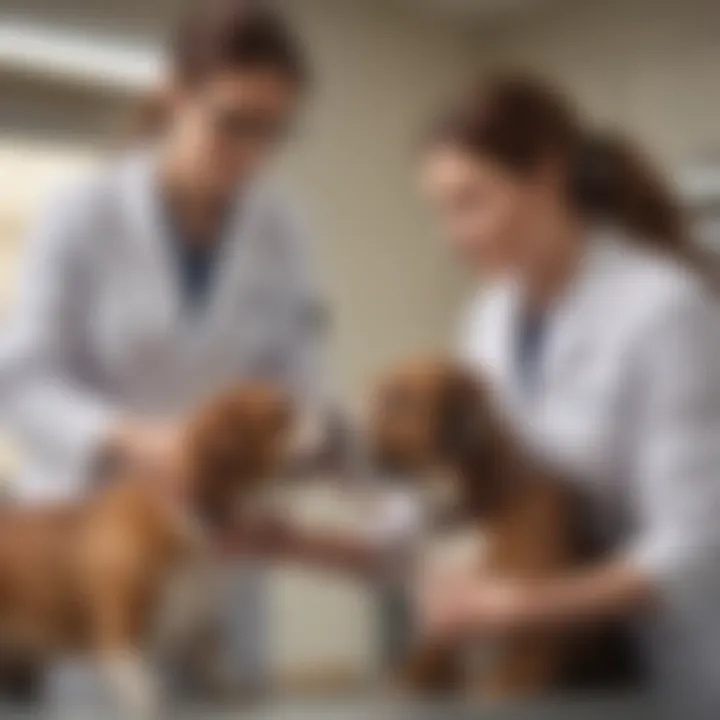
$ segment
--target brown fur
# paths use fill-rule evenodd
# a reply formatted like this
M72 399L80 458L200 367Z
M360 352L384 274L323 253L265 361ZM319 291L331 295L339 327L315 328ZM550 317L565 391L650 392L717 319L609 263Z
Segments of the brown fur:
M473 376L451 362L423 361L404 365L382 382L376 399L372 446L376 459L387 468L403 472L421 472L437 466L449 468L459 482L462 512L471 522L480 524L488 543L480 574L530 583L558 576L591 560L589 546L578 532L577 503L570 486L528 459L500 421L488 390ZM595 640L598 629L580 629L576 632L556 629L507 639L496 658L465 688L486 697L514 697L536 694L564 686L578 658L578 646L584 645L583 654L600 652ZM424 692L459 690L462 686L463 666L458 648L452 645L422 646L401 671L403 685Z
M286 398L272 388L256 386L237 388L212 401L190 419L177 465L177 487L185 502L170 497L160 489L152 469L130 468L84 501L61 508L5 510L0 518L0 651L39 659L66 652L90 650L102 657L140 651L147 640L168 575L174 568L198 554L200 539L191 524L194 517L205 523L206 531L219 530L234 520L233 511L240 500L275 469L281 457L290 419Z

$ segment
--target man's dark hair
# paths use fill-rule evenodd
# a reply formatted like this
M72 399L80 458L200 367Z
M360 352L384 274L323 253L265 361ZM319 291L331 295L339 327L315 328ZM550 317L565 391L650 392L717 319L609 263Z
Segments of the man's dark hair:
M308 83L308 72L303 47L281 15L266 3L259 0L196 0L181 20L172 44L172 61L174 70L182 81L190 83L201 82L214 73L222 71L266 69L275 70L300 87Z

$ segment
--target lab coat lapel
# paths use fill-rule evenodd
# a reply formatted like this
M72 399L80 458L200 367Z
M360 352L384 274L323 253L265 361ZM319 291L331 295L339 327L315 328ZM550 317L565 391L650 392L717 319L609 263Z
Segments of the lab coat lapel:
M157 176L157 161L153 154L148 153L135 157L126 174L124 191L128 205L128 214L131 223L130 236L147 277L148 293L148 312L158 314L156 319L169 334L183 340L182 348L190 356L201 354L204 349L219 337L221 342L226 335L237 330L232 315L238 288L252 271L248 257L252 250L250 240L256 233L252 228L257 222L254 210L254 191L238 197L235 201L225 228L214 277L206 305L193 315L185 307L168 228L163 213Z
M477 350L482 358L485 371L489 374L502 398L502 405L513 411L517 410L521 415L524 410L527 399L517 371L517 329L522 307L522 294L518 283L513 279L505 279L500 286L491 290L498 298L497 310L484 317L480 334L483 339L482 345Z
M237 327L238 304L241 300L241 290L248 285L256 269L253 260L256 244L261 240L260 214L257 207L257 189L251 188L236 197L224 230L224 236L207 305L199 316L196 338L200 346L207 346L210 340L227 338L228 332L238 333L241 329Z
M130 241L138 255L140 268L145 278L146 305L148 313L169 332L176 329L181 319L181 297L179 284L167 234L168 230L163 218L156 169L156 156L152 153L143 153L135 156L129 163L124 174L122 192L126 202Z
M211 289L205 306L194 315L184 307L180 283L160 200L156 171L156 159L150 154L135 159L126 175L124 192L128 202L128 214L131 223L130 234L148 284L147 311L154 326L181 357L184 366L189 369L220 367L235 363L234 357L242 350L243 355L253 354L252 339L257 330L250 326L269 324L263 320L267 317L260 306L255 312L258 289L268 278L259 278L275 265L264 253L273 252L273 236L266 227L265 194L261 181L239 192L226 225Z
M594 341L597 334L597 328L593 320L597 300L604 295L600 289L612 272L612 264L614 256L614 243L606 232L596 231L588 238L586 251L577 278L553 310L548 320L548 325L545 352L540 372L540 392L547 392L560 385L575 371L592 359Z
M498 345L499 358L497 364L499 371L504 377L499 378L502 384L506 389L507 399L518 411L523 411L529 401L522 383L518 369L517 356L517 333L522 311L522 294L520 288L516 283L512 283L507 292L505 308L506 318L504 322L499 323L498 331L500 335Z

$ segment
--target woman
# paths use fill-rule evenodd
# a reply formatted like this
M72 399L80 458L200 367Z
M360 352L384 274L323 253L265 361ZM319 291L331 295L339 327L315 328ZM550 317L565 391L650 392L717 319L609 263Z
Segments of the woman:
M0 355L0 393L3 422L22 440L28 466L18 485L20 496L32 502L73 498L87 492L95 481L94 470L108 455L138 462L162 462L173 442L173 419L209 394L237 381L262 375L288 385L306 409L322 404L322 374L316 289L305 232L266 176L269 162L290 132L307 84L307 72L302 50L283 20L261 3L244 0L203 0L183 21L175 39L168 78L160 95L163 121L152 147L128 154L81 187L66 193L47 213L31 244L32 259ZM251 618L245 630L252 635L258 623Z
M462 578L449 587L425 589L424 629L441 637L473 632L492 634L621 616L636 618L655 679L676 697L701 696L709 708L720 709L720 625L716 618L720 587L720 321L715 290L689 245L672 195L647 163L617 138L592 136L572 107L552 90L531 79L509 76L482 85L443 118L430 139L424 158L423 181L449 231L451 249L476 273L484 288L471 308L463 339L464 358L493 381L502 408L531 449L581 481L594 506L597 526L611 549L605 562L584 572L525 588L494 579Z

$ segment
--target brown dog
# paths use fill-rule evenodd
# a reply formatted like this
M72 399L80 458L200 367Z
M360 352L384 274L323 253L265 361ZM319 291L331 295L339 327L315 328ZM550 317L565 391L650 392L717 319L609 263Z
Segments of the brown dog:
M381 385L374 407L371 445L376 460L384 470L413 476L440 466L450 470L459 484L462 515L481 530L486 543L477 570L491 576L529 582L550 578L597 559L598 548L586 532L587 525L578 515L581 505L570 485L526 458L518 443L507 433L492 405L492 397L475 376L450 362L427 361L408 364L391 373ZM557 629L502 641L468 679L466 659L458 646L438 645L420 648L403 670L402 684L411 689L430 692L470 690L484 697L507 698L530 695L569 686L623 683L631 674L627 649L614 628L594 627L570 631Z
M38 660L69 652L94 652L134 717L149 717L155 714L158 697L152 673L141 657L151 640L173 575L199 560L201 565L213 536L233 521L238 508L263 478L275 471L284 453L290 422L289 401L272 387L249 386L235 389L210 402L188 422L178 463L177 497L166 493L151 469L129 469L98 490L88 500L68 507L43 510L7 509L0 519L0 651Z

